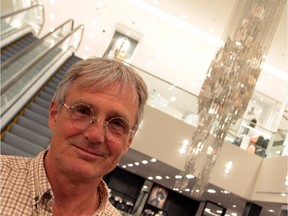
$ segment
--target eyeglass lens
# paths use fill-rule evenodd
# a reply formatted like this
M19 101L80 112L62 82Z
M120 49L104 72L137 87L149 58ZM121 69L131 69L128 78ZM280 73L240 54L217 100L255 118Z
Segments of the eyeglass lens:
M113 138L115 138L124 137L128 135L130 131L130 128L127 122L124 118L120 117L116 117L112 118L106 122L107 121L102 121L96 118L95 118L93 110L89 105L82 103L77 103L79 104L75 104L70 107L68 105L64 104L66 108L68 108L71 114L71 119L76 122L75 123L75 127L82 128L80 129L85 129L90 126L89 125L94 123L95 121L103 123L104 126L106 130L107 135L113 136Z

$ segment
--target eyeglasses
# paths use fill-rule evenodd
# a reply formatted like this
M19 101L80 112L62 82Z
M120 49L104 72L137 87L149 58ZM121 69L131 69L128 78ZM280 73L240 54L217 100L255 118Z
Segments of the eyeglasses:
M124 118L120 117L114 117L107 121L104 121L99 119L95 117L93 110L88 104L82 103L77 103L71 106L69 106L63 102L63 104L68 110L71 114L71 118L75 124L73 125L76 127L80 129L85 130L86 129L96 121L97 122L102 123L105 129L106 134L108 138L112 138L114 140L118 140L122 138L122 139L128 136L130 133L134 133L134 130L130 129L130 127L128 123Z

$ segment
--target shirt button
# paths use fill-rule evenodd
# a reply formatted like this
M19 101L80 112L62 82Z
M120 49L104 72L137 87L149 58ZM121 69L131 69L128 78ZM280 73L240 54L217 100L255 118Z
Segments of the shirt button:
M48 191L46 192L45 192L43 196L45 198L43 199L47 199L50 200L52 197L51 193Z
M35 198L34 196L34 200L37 202L39 200L39 196L36 196Z

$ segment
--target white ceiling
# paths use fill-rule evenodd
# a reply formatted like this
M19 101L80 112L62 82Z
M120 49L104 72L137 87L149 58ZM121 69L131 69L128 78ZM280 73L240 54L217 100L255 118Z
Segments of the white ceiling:
M110 41L118 24L124 25L124 31L140 40L133 57L132 64L167 81L171 82L192 93L198 95L205 77L208 68L220 43L227 38L228 26L238 4L238 0L220 0L216 1L208 0L128 0L86 0L84 5L80 0L73 1L73 8L70 0L54 1L40 1L45 6L46 19L43 34L48 32L49 28L56 27L68 19L73 18L76 26L85 24L85 34L77 55L84 58L88 56L102 56L107 48ZM259 91L279 101L285 101L288 95L288 64L287 55L288 45L287 40L288 36L287 29L287 5L282 15L269 51L267 60L256 87Z

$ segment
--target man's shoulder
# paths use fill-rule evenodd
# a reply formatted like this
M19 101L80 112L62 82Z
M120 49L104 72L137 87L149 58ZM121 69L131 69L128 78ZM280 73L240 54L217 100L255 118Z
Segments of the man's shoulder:
M31 158L25 157L16 156L4 155L0 155L1 170L6 169L23 169L27 168L28 164L31 162Z

